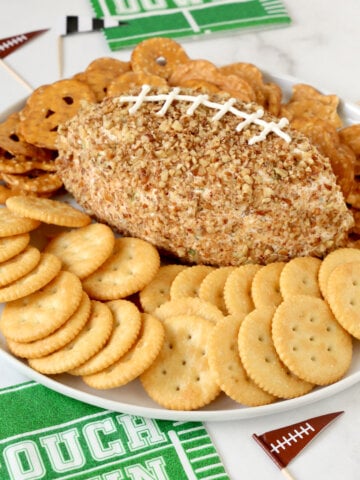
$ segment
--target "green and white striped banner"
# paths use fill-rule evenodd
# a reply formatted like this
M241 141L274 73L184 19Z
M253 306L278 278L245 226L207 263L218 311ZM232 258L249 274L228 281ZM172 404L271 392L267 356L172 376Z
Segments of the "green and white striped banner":
M203 424L199 422L183 422L151 419L104 410L61 395L32 381L0 390L0 480L7 480L147 480L229 480L218 454Z
M177 38L191 37L225 31L253 28L266 28L290 24L291 20L284 5L281 0L142 0L90 0L95 13L96 17L113 17L124 22L122 26L104 29L104 33L110 49L114 51L124 47L132 46L145 39L158 36Z

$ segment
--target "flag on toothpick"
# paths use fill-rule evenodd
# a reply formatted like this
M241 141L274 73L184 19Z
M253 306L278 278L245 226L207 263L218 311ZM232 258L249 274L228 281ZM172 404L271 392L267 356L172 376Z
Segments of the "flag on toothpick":
M334 412L336 413L327 414L309 419L287 426L274 430L266 432L260 435L253 434L253 437L276 464L284 475L289 479L293 478L286 469L287 465L304 449L311 440L332 421L344 412Z
M110 17L102 18L96 18L88 16L78 16L70 15L64 17L60 19L58 27L58 32L60 36L66 36L72 34L79 33L98 32L105 28L118 27L126 23L121 21Z
M47 31L49 29L44 29L40 30L34 31L0 39L0 58L2 59L16 50L32 39L41 34Z
M13 36L0 39L0 62L1 66L5 69L24 86L29 90L33 92L33 88L22 78L2 60L19 48L23 46L23 45L37 36L47 31L49 29L43 29L41 30L33 31Z
M110 17L98 18L87 16L79 16L69 15L64 17L60 18L57 29L58 33L58 54L59 76L61 79L63 75L64 55L63 38L69 35L81 33L99 32L106 28L120 27L127 24L127 23Z

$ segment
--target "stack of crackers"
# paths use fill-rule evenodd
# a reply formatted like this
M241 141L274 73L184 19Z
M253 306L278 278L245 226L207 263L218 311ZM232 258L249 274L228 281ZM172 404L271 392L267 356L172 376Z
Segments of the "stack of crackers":
M143 41L134 49L128 63L112 58L100 58L72 78L41 86L29 98L22 110L11 115L0 124L0 202L7 205L0 210L0 302L6 302L0 321L0 329L11 353L27 360L30 366L43 374L67 373L81 377L86 384L97 389L116 388L139 377L147 395L167 409L192 410L210 404L221 392L242 405L256 406L304 395L316 387L330 384L342 378L350 367L353 343L360 339L360 313L358 300L360 291L360 124L344 126L338 113L339 99L336 95L325 95L308 85L295 85L290 99L284 103L283 93L277 84L265 80L260 69L249 63L239 63L218 67L206 60L190 59L182 47L171 39L159 38ZM63 184L56 173L57 127L76 114L83 102L100 102L107 96L118 96L142 84L186 87L202 93L225 92L242 101L257 103L273 115L288 117L292 127L307 135L322 154L329 158L347 203L355 218L355 225L349 236L349 247L336 250L323 259L305 257L266 265L246 265L235 267L190 266L164 262L155 247L142 240L131 238L117 238L107 225L92 222L89 216L65 202L47 198L60 192ZM46 241L42 248L37 247L38 232ZM46 230L45 225L54 225L56 230Z
M311 257L295 258L287 263L277 262L265 266L250 264L237 267L213 267L202 265L183 265L161 261L157 248L142 240L125 237L116 237L108 226L92 222L89 216L65 202L27 196L13 196L0 211L0 301L6 302L0 321L0 330L4 336L9 350L16 356L26 359L33 369L48 375L64 373L79 376L89 386L96 389L118 388L139 377L145 391L155 402L168 409L195 410L212 402L221 392L242 405L257 406L304 395L316 387L334 383L345 375L351 365L353 342L360 339L360 306L358 301L360 290L360 249L342 248L334 251L322 260ZM41 250L35 246L36 235L46 226L53 225L57 230L44 230L46 241Z

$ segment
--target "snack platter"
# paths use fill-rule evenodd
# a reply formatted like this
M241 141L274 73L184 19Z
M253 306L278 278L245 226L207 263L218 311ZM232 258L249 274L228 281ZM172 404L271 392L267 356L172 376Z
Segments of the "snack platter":
M105 390L95 390L89 387L78 377L66 374L51 376L42 375L31 368L23 361L17 358L8 352L4 338L0 332L0 359L8 363L20 373L57 392L81 401L106 409L153 418L189 421L225 421L237 419L242 419L278 413L312 403L336 394L360 381L360 348L358 340L353 339L353 356L350 368L342 379L328 386L316 388L308 394L289 400L281 400L269 405L254 407L247 407L235 402L224 394L221 395L207 406L195 411L168 410L161 407L151 400L142 388L139 380L135 380L123 387ZM343 119L345 125L360 122L360 108L350 103L342 102L339 109L339 113ZM264 77L268 81L277 83L281 88L285 97L291 93L291 88L293 84L299 83L299 80L288 76L276 75L264 72ZM13 111L18 111L24 102L20 102L0 116L1 122ZM69 195L61 198L73 202Z

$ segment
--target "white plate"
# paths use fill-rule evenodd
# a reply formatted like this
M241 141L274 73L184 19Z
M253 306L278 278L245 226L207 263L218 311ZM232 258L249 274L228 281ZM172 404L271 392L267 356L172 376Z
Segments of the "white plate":
M173 411L164 409L152 401L143 390L140 382L136 380L123 387L101 391L91 389L77 377L69 375L45 376L34 371L22 361L16 358L7 351L4 339L0 333L0 358L7 362L17 371L47 387L67 396L102 408L125 413L160 419L191 421L224 421L246 419L253 417L269 415L297 408L320 400L340 392L360 381L360 346L358 341L354 340L354 352L351 367L344 378L330 386L317 388L310 393L301 397L289 400L282 400L270 405L255 407L245 407L233 401L224 395L220 395L214 402L200 410L192 411ZM344 120L345 124L360 123L360 108L355 105L343 102L340 106L340 113ZM290 77L266 74L267 80L274 81L282 87L285 96L290 94L292 85L301 81ZM13 111L19 110L23 102L19 102L1 116L0 121Z

